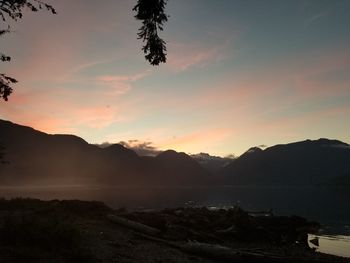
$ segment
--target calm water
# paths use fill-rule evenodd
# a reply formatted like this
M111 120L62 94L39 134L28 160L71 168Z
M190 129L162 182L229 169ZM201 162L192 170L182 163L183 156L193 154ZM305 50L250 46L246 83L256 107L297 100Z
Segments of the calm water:
M349 257L350 245L350 188L346 187L249 187L245 186L201 187L141 187L71 186L48 186L44 187L0 187L0 197L10 198L21 197L39 198L44 200L57 199L99 200L114 208L127 207L131 209L177 207L186 205L211 206L228 206L239 205L248 211L271 210L277 215L299 215L319 222L323 225L320 240L320 251Z
M314 248L318 251L323 253L332 254L344 257L350 257L350 236L338 235L315 235L309 234L309 240L311 240L315 238L317 238L320 246L316 246L310 242L309 243L310 247Z

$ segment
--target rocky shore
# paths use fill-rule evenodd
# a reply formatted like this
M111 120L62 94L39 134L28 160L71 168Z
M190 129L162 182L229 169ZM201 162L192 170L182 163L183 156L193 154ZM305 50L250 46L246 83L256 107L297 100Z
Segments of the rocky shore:
M129 211L125 209L112 209L100 202L88 202L75 200L65 201L43 201L32 199L14 199L10 200L0 199L0 262L152 262L244 262L248 260L255 262L350 262L350 259L319 253L308 247L307 234L316 232L320 226L317 222L310 222L303 218L296 216L285 217L275 216L271 213L249 213L237 207L230 209L187 208L168 209L153 211Z

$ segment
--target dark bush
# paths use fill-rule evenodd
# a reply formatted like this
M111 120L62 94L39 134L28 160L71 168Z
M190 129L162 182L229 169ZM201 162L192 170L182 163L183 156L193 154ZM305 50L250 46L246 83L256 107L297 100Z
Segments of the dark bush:
M87 248L85 244L84 238L76 217L68 216L68 213L64 213L58 212L57 208L50 203L31 199L18 199L8 201L4 200L0 200L0 210L5 211L0 221L0 247L9 258L15 262L27 262L31 261L38 262L95 262L91 252ZM54 208L49 209L50 206Z

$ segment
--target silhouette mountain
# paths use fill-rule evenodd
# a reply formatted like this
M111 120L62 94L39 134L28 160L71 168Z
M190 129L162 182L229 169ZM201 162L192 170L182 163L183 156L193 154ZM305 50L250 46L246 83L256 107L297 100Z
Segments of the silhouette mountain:
M72 135L51 135L23 126L6 121L0 119L0 144L5 147L5 165L0 165L0 185L58 185L81 184L107 184L128 186L147 185L181 185L188 186L208 181L209 173L190 157L184 153L169 151L164 152L155 157L140 157L133 151L119 144L114 144L104 148L89 144L79 137Z
M257 147L251 148L220 171L220 176L225 183L237 185L303 185L338 184L341 182L350 182L350 145L337 140L320 139L318 140L309 140L293 143L273 146L263 150Z
M188 155L182 152L179 153L175 151L171 150L167 150L158 154L155 158L161 170L161 174L168 174L172 178L178 177L177 173L180 172L182 176L176 180L178 183L182 183L186 181L190 182L194 185L203 184L207 184L210 178L210 174L196 161Z
M171 150L161 152L156 157L146 156L141 156L120 144L113 144L103 148L88 143L81 138L73 135L51 135L23 126L6 121L0 119L0 144L5 147L4 164L0 164L0 185L69 185L73 184L92 185L139 186L192 186L216 184L269 186L314 185L350 185L350 145L340 141L327 139L309 140L288 144L272 146L263 150L257 147L253 147L236 159L230 159L212 156L203 153L191 156Z

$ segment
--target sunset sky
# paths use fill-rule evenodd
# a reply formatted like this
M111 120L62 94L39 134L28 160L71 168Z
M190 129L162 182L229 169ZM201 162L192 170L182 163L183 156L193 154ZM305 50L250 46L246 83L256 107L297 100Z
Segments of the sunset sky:
M14 59L9 63L0 63L1 71L20 80L8 102L1 101L0 118L24 125L49 133L70 133L80 136L90 143L116 142L132 140L150 143L159 150L172 149L189 153L207 152L214 155L241 154L251 146L276 144L325 137L350 142L350 0L273 0L169 0L165 11L171 16L161 35L167 43L168 54L167 63L156 67L149 65L141 52L142 43L136 36L141 21L135 21L132 9L137 0L53 0L48 2L54 6L58 14L54 16L48 12L26 13L22 21L11 24L14 32L1 38L1 51Z

